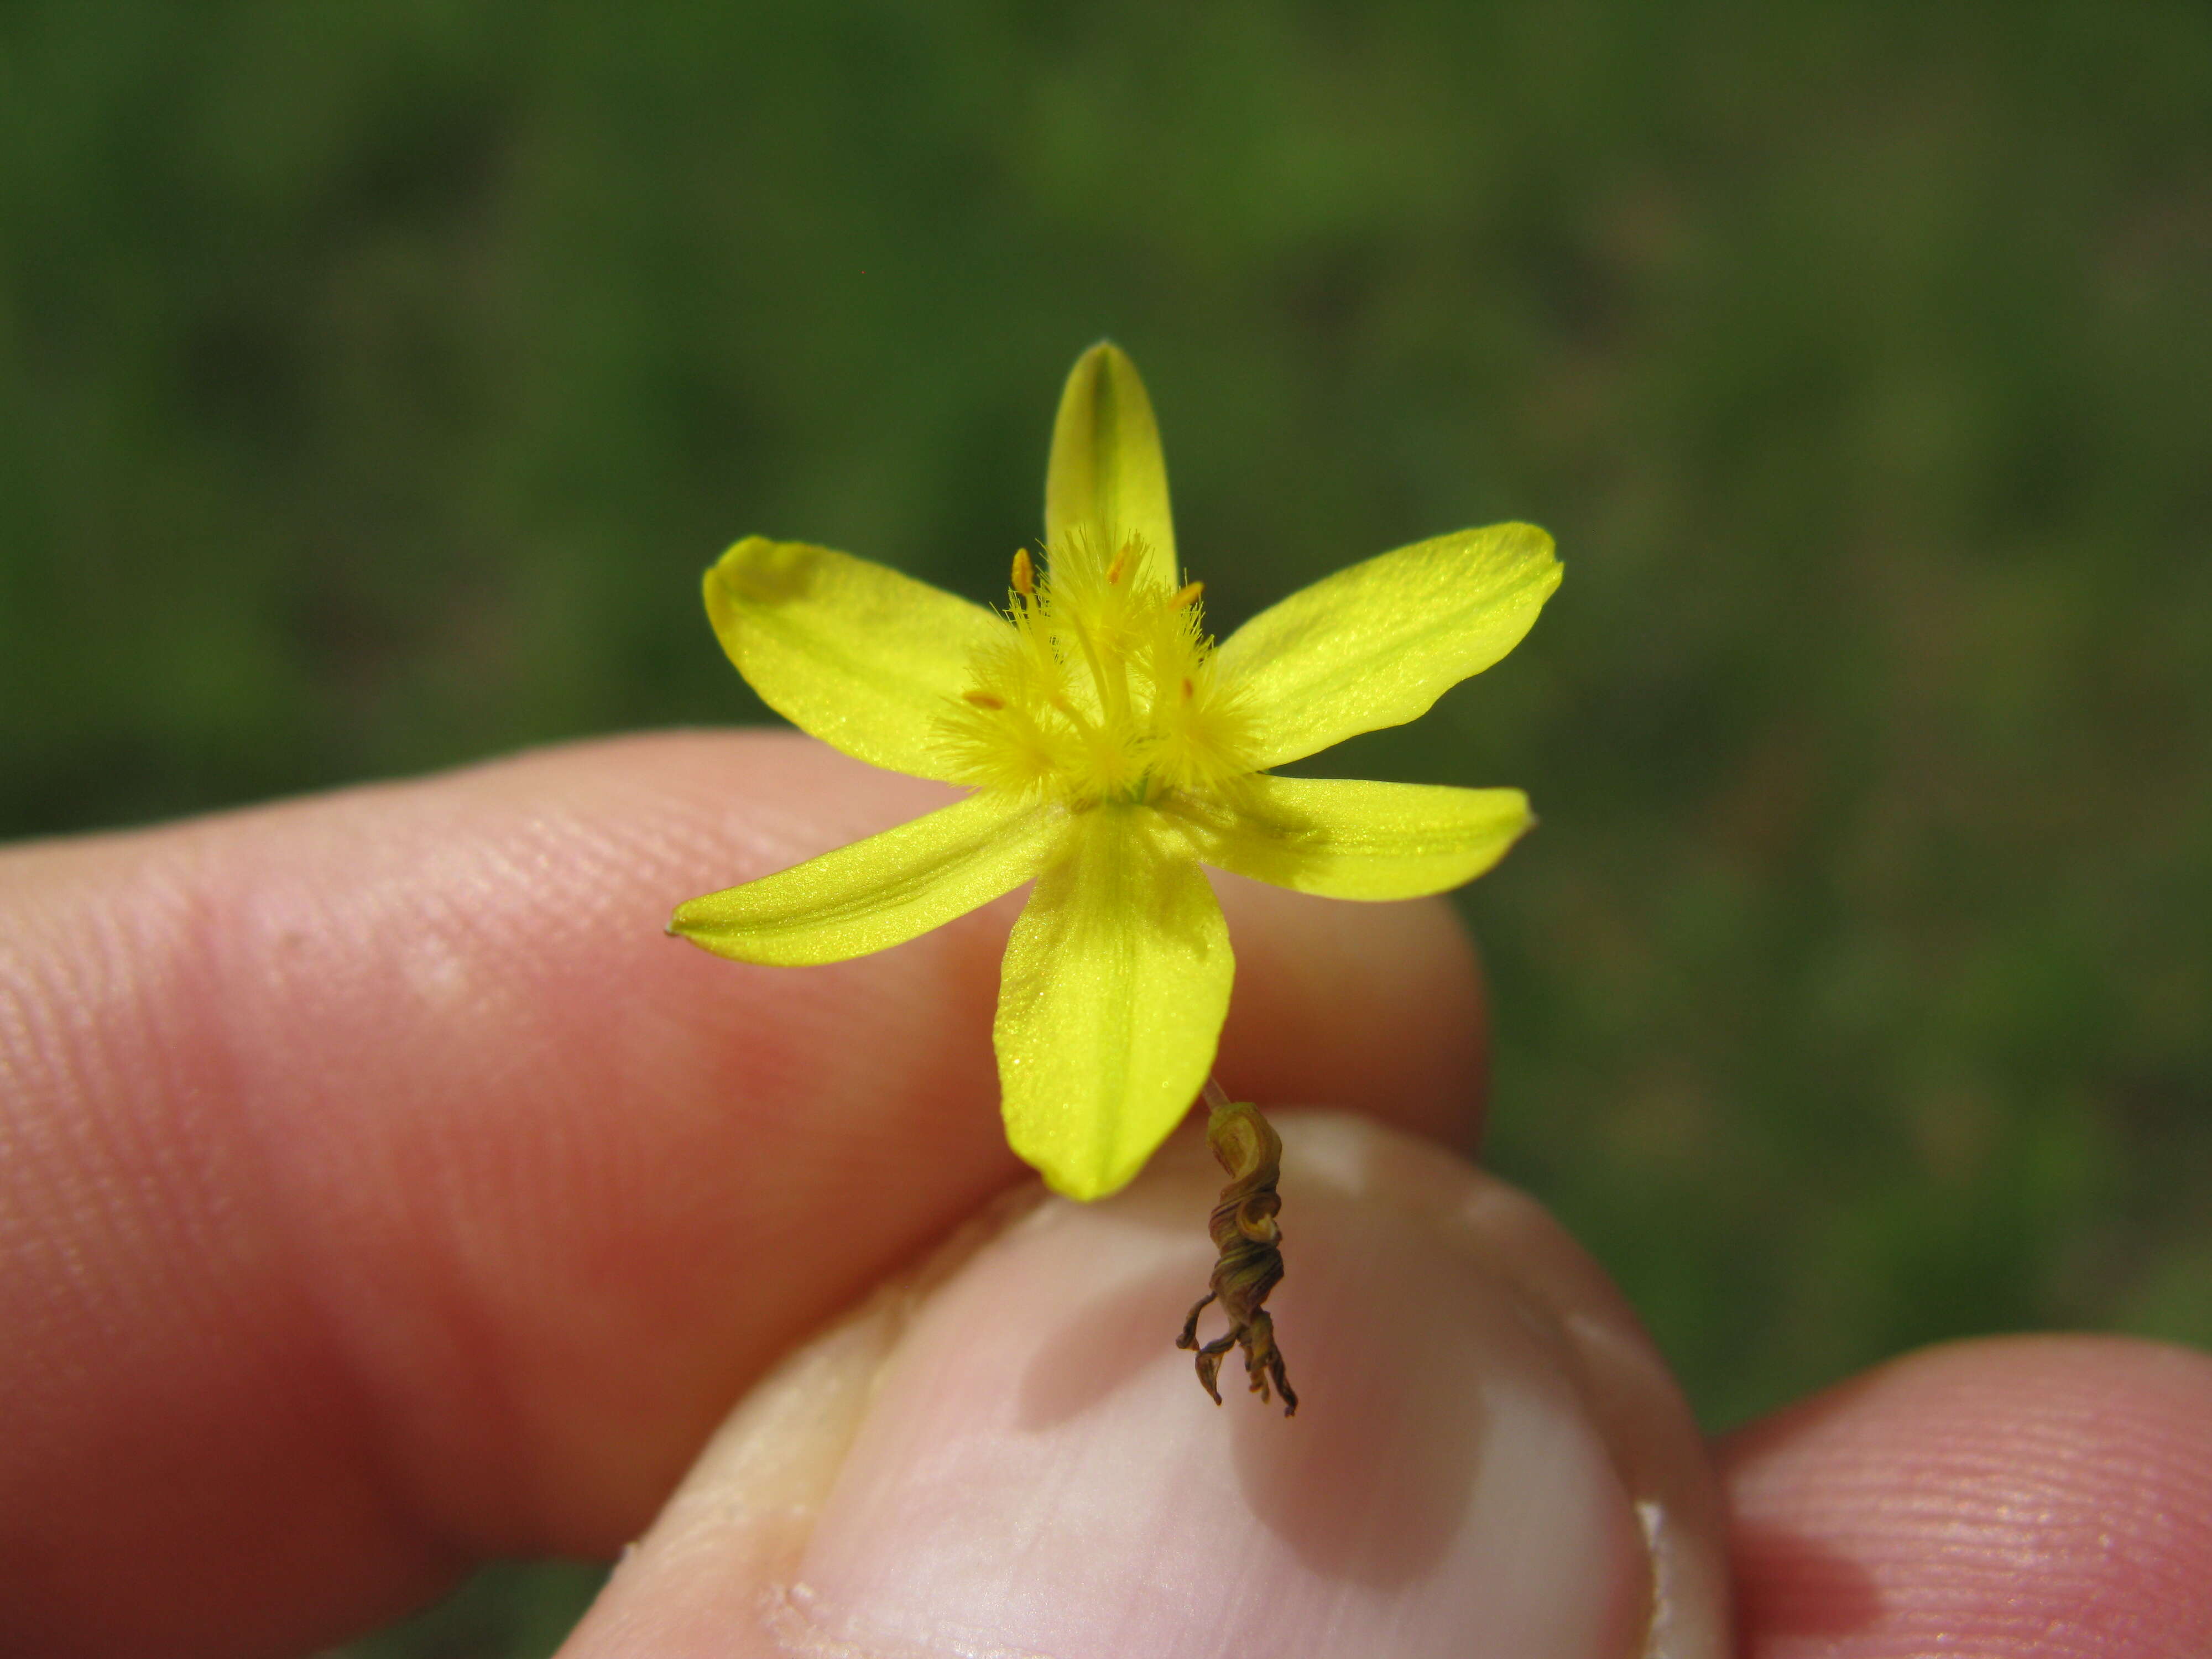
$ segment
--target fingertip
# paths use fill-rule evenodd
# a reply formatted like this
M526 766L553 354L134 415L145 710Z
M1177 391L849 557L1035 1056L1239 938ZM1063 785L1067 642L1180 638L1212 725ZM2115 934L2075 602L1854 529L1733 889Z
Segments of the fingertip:
M1747 1638L1761 1659L1889 1659L1954 1647L2008 1659L2150 1659L2212 1647L2212 1357L2172 1346L2105 1337L2035 1335L1946 1345L1897 1360L1733 1436L1723 1445Z
M43 1619L100 1620L151 1650L173 1632L162 1587L183 1583L297 1632L325 1630L334 1606L384 1607L407 1562L469 1550L592 1552L637 1528L732 1395L790 1341L1021 1174L1000 1137L988 1034L1011 906L1003 902L888 952L831 968L769 970L724 961L667 937L672 908L922 813L949 798L945 787L872 769L786 733L684 732L599 743L166 828L13 850L0 860L1 1133L13 1148L0 1232L37 1243L0 1281L0 1328L40 1330L37 1348L0 1346L0 1392L15 1407L0 1481L58 1567L15 1593ZM1273 1101L1331 1095L1442 1133L1480 1074L1465 946L1440 913L1231 894L1243 1006L1222 1049L1241 1089ZM78 1474L127 1419L173 1499L153 1509L88 1495ZM114 1590L119 1551L144 1595Z
M1249 1396L1232 1362L1212 1402L1170 1339L1212 1258L1201 1225L1220 1179L1195 1137L1179 1139L1128 1191L1094 1206L1048 1200L966 1249L919 1291L897 1287L795 1356L736 1415L564 1650L574 1659L677 1654L1046 1652L1070 1658L1262 1652L1289 1659L1375 1655L1715 1659L1725 1650L1725 1603L1710 1473L1689 1414L1616 1296L1589 1294L1595 1268L1522 1198L1430 1145L1345 1115L1291 1114L1282 1117L1285 1277L1270 1310L1300 1401L1295 1419ZM1666 1443L1624 1448L1622 1431Z

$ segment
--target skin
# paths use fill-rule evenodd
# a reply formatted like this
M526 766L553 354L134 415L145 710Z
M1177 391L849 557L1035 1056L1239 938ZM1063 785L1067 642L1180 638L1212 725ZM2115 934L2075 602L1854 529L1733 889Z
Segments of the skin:
M881 956L820 970L746 969L661 937L672 902L752 877L927 810L945 793L780 736L738 732L630 738L144 832L19 847L0 862L0 1651L50 1654L297 1654L420 1605L487 1554L609 1554L643 1529L717 1419L777 1354L1022 1176L999 1137L988 1037L1005 904ZM1959 1345L1898 1360L1723 1443L1745 1650L1759 1655L2175 1656L2212 1641L2212 1358L2114 1339L2034 1338ZM1336 1101L1455 1147L1473 1146L1482 1092L1481 1012L1473 955L1442 905L1337 906L1229 883L1239 985L1220 1064L1241 1095Z

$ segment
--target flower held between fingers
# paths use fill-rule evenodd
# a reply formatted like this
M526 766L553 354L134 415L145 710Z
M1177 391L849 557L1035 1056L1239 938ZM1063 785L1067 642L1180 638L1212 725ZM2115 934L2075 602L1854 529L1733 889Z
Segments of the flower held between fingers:
M1156 422L1134 367L1117 348L1101 343L1079 361L1061 398L1048 469L1044 568L1017 554L1007 611L1000 614L862 559L815 546L750 538L731 548L704 580L708 615L732 661L769 706L819 739L870 763L974 789L957 803L776 874L679 906L671 930L727 957L781 965L835 962L900 944L1034 879L1005 959L994 1035L1009 1143L1064 1194L1094 1200L1126 1184L1188 1109L1211 1071L1233 974L1226 928L1200 863L1310 893L1364 901L1414 897L1456 887L1493 865L1532 820L1521 791L1275 777L1267 769L1424 713L1446 688L1498 661L1524 635L1561 575L1548 535L1514 523L1439 537L1357 564L1280 601L1216 646L1203 632L1200 585L1180 574Z

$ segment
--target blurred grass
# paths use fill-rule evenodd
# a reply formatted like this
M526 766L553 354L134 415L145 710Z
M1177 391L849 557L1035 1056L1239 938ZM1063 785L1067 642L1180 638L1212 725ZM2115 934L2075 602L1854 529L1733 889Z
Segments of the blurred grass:
M1448 527L1518 516L1558 534L1570 579L1528 643L1420 725L1331 755L1332 771L1528 787L1544 830L1465 900L1487 951L1498 1012L1494 1163L1550 1201L1620 1276L1717 1426L1914 1343L1979 1330L2077 1323L2212 1341L2212 14L2198 4L1909 6L1293 4L600 9L565 4L163 6L60 0L0 7L0 834L33 835L138 821L630 726L757 717L696 615L697 571L751 530L848 546L982 598L1037 524L1042 449L1059 376L1103 332L1131 347L1162 410L1184 546L1221 627L1340 562ZM562 1595L520 1574L364 1656L541 1652Z

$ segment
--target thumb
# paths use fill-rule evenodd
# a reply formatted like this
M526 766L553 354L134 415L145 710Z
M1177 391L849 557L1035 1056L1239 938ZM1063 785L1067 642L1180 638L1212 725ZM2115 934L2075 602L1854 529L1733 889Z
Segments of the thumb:
M564 1650L564 1659L640 1656L1048 1654L1057 1659L1149 1659L1244 1651L1284 1659L1328 1655L1723 1656L1728 1644L1717 1501L1700 1438L1657 1356L1601 1272L1533 1202L1447 1153L1360 1118L1301 1113L1281 1118L1285 1279L1269 1305L1301 1403L1292 1419L1243 1393L1232 1363L1217 1409L1171 1340L1212 1266L1204 1224L1220 1176L1188 1133L1124 1195L1091 1207L1033 1199L977 1224L914 1281L890 1289L789 1358L737 1411Z

